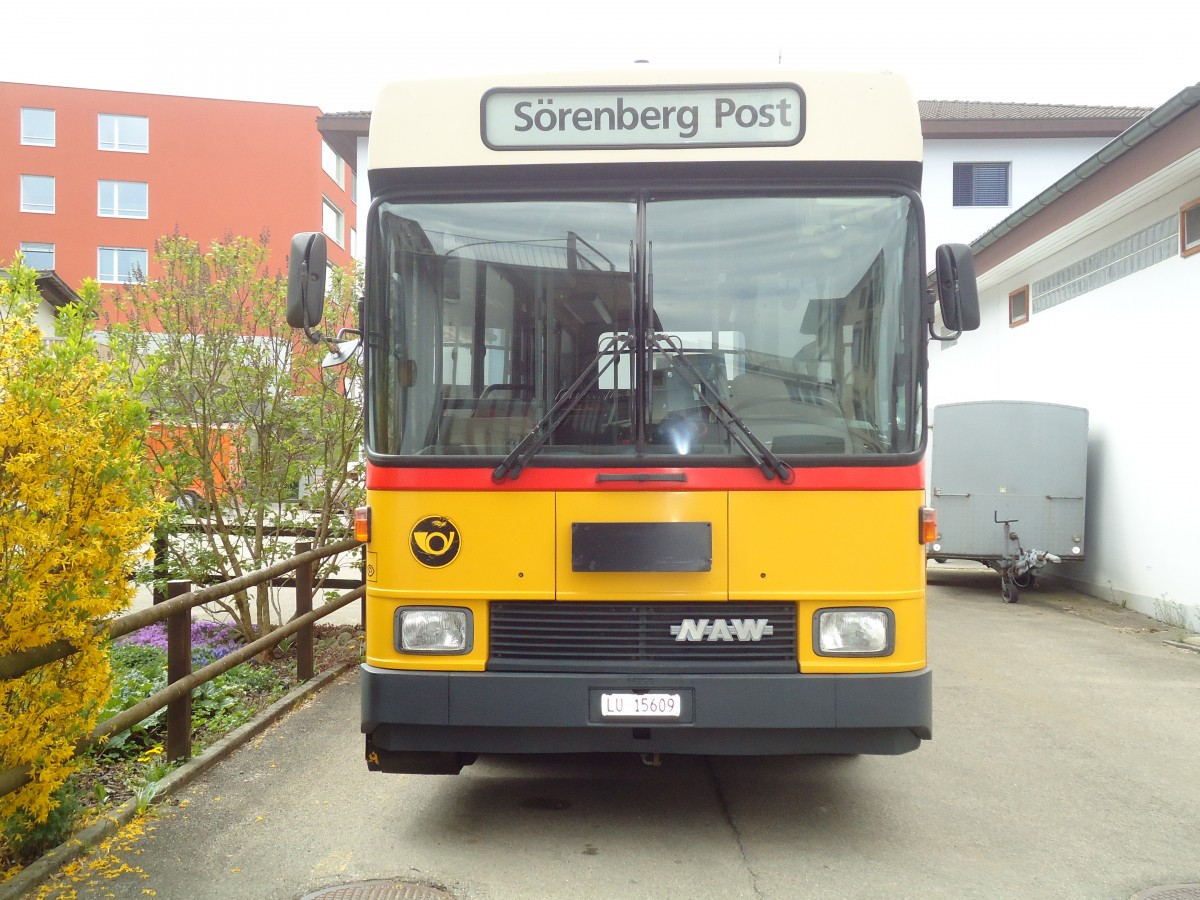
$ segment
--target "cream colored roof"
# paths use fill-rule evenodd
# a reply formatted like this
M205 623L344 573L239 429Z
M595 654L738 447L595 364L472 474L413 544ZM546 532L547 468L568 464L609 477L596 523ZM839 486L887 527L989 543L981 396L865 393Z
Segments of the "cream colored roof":
M922 155L922 137L916 101L903 78L890 74L796 72L778 68L755 70L665 70L639 65L628 69L596 72L513 75L402 82L385 86L371 116L368 168L373 169L542 164L680 161L784 160L919 161ZM727 86L783 83L795 83L803 92L806 105L805 133L799 142L790 146L604 148L555 150L490 150L481 138L481 99L492 89L718 85Z

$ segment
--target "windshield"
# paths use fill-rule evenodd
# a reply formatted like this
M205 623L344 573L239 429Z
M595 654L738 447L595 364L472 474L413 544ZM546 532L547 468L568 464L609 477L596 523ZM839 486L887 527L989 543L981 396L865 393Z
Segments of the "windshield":
M381 205L369 277L367 313L369 447L377 454L431 457L504 457L540 422L539 462L602 456L645 464L718 463L747 456L725 409L775 455L797 459L910 453L917 450L921 417L918 360L921 275L915 205L906 195L737 197Z

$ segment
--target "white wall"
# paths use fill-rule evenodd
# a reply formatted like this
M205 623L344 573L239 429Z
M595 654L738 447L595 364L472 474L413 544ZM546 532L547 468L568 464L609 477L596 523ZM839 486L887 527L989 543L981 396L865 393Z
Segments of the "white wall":
M982 326L945 351L930 345L931 411L937 404L969 400L1033 400L1081 406L1090 411L1086 562L1064 565L1046 573L1067 578L1087 592L1126 605L1171 624L1200 632L1200 583L1195 565L1200 483L1193 462L1200 433L1196 405L1197 364L1196 337L1200 330L1200 255L1184 259L1178 255L1032 316L1028 323L1011 329L1008 324L1008 293L1122 240L1131 234L1179 212L1180 206L1200 196L1200 177L1193 177L1187 184L1111 218L1100 229L997 279L981 276Z
M934 248L943 243L969 243L1043 191L1108 143L1108 139L1039 139L927 139L924 143L924 163L922 196L925 209L928 262L932 265ZM1011 162L1010 205L1005 207L953 207L953 164L957 162Z
M46 338L53 338L56 334L56 314L53 306L43 299L39 304L35 314L35 323Z
M358 138L357 143L356 171L357 175L355 204L356 202L356 217L357 245L352 251L360 263L365 262L366 222L371 200L367 165L368 157L368 140L366 136Z

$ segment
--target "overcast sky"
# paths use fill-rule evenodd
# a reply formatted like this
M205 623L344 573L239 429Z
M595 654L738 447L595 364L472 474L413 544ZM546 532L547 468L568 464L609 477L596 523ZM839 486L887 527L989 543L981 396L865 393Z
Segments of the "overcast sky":
M157 0L42 0L26 7L24 32L9 27L0 54L0 81L21 82L311 105L328 112L370 110L380 85L388 80L449 74L621 67L643 58L658 66L753 66L894 71L907 75L919 99L1004 101L1155 107L1200 79L1195 34L1200 15L1189 0L1082 4L1048 0L1010 0L1002 3L882 0L688 0L398 0L340 3L312 0L205 0L194 4Z

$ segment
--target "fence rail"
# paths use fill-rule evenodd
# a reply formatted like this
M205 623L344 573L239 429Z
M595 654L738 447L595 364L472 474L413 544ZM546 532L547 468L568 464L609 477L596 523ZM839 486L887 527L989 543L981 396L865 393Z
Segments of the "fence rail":
M161 709L168 706L167 757L172 760L191 755L191 691L228 670L269 649L293 634L297 635L297 679L302 682L313 676L313 623L365 595L365 586L360 582L358 587L312 609L313 565L320 560L358 548L361 544L354 537L314 549L300 543L293 557L222 583L190 591L188 581L169 582L168 598L154 605L96 625L97 633L106 631L111 640L165 620L168 624L168 687L100 724L74 747L77 755L103 739L131 727ZM297 615L283 626L198 670L191 672L190 626L192 609L254 586L273 581L294 571L297 596ZM59 641L0 659L0 679L13 679L41 666L63 659L77 651L69 642ZM0 770L0 797L19 789L31 781L29 767ZM180 653L184 641L188 647Z

